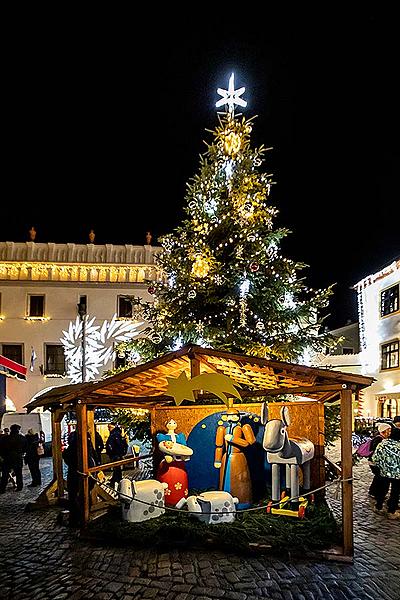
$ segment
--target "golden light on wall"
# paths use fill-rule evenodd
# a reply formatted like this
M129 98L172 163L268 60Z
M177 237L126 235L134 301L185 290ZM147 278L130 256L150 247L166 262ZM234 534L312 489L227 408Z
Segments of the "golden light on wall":
M69 264L21 262L4 262L0 264L0 280L27 281L43 281L84 282L88 281L95 282L110 282L115 283L138 282L142 282L146 279L163 280L163 272L155 266L148 266L136 265L133 267L130 265L101 265L88 263L83 265Z

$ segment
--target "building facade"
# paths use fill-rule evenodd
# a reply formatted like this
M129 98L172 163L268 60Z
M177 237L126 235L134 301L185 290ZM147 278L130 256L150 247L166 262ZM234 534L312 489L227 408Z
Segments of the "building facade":
M361 373L375 377L376 382L364 392L365 408L372 415L383 417L392 417L400 414L400 362L399 358L400 330L400 258L378 272L363 279L354 286L358 296L358 308L360 343Z
M86 364L85 379L89 380L114 366L113 346L125 336L140 335L142 323L135 312L135 301L139 298L151 301L152 297L148 290L147 280L160 280L162 276L154 262L154 257L162 248L153 246L76 244L37 243L31 241L26 243L0 242L0 354L9 359L27 366L27 380L25 384L13 385L11 380L8 385L7 394L19 412L37 394L51 386L67 384L73 380L69 375L74 356L74 343L77 354L82 344L82 321L84 321L88 338L85 352ZM89 350L97 350L97 361L88 355ZM70 361L65 355L66 344L70 346Z
M345 338L334 354L320 358L319 365L346 372L350 371L374 377L377 382L363 391L360 406L359 416L392 418L400 413L400 358L399 354L400 330L400 258L377 272L364 278L354 286L358 300L358 323L334 330L332 334ZM355 333L358 329L359 343L355 344ZM352 353L351 348L360 351Z

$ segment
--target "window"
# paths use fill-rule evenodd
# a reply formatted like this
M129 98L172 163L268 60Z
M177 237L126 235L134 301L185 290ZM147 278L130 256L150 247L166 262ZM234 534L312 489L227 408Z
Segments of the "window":
M125 318L132 318L132 305L134 301L134 297L132 296L119 296L118 299L118 317Z
M399 309L399 293L400 283L386 289L381 292L381 298L380 313L381 317L397 312Z
M399 340L381 345L381 369L383 370L395 368L399 367Z
M52 374L65 375L65 360L64 349L63 345L45 344L45 374Z
M79 304L85 307L85 310L87 314L87 297L86 295L82 295L80 296L79 297Z
M117 352L116 355L116 357L114 363L114 367L115 369L126 366L126 359L125 355L123 356L119 356Z
M44 295L28 295L28 317L44 317Z
M2 344L1 349L1 354L5 357L11 360L20 364L23 364L23 344Z

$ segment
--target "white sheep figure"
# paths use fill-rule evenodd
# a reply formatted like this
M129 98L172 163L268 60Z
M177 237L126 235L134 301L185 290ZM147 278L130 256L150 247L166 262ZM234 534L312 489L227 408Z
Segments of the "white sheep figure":
M125 478L119 482L118 489L122 506L122 519L131 522L141 522L149 519L158 517L165 513L164 504L164 496L167 483L162 483L153 479L140 481L136 481Z
M177 503L176 508L182 508L186 505L191 517L195 517L207 524L229 523L234 521L236 516L236 505L239 501L238 498L232 496L229 492L221 491L204 492L196 496L192 495L187 498L183 498Z

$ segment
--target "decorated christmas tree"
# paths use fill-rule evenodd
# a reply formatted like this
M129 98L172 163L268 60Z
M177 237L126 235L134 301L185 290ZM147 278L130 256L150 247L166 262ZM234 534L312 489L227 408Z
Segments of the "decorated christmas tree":
M322 350L330 341L321 331L322 313L333 290L311 291L297 274L306 266L282 255L280 249L281 240L289 233L285 228L273 228L277 210L268 202L273 178L264 169L266 147L253 148L251 144L252 120L235 113L235 105L247 106L242 97L245 89L235 90L233 73L227 90L217 89L221 97L216 106L226 106L226 112L218 114L219 120L206 151L201 157L199 171L188 184L185 210L187 217L175 231L161 238L162 251L157 257L158 266L165 273L163 282L151 283L148 289L155 301L143 306L144 316L153 328L151 338L138 340L120 346L118 354L125 353L129 364L149 359L190 342L218 349L290 361L299 360L306 350Z

